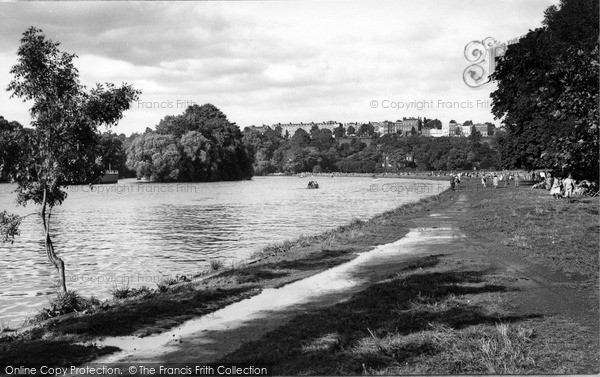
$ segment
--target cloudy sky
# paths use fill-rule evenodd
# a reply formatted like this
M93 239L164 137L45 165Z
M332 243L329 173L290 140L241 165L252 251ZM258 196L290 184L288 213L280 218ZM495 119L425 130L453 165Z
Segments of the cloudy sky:
M166 115L181 114L190 103L212 103L241 127L262 124L335 120L341 122L394 120L412 116L476 122L494 121L488 102L493 85L472 89L463 82L463 72L470 63L463 54L468 42L491 37L503 43L541 26L544 10L559 0L429 0L417 1L394 1L176 2L122 2L0 3L0 116L29 125L28 104L14 98L5 90L11 78L9 71L14 64L21 34L31 25L42 29L48 38L61 42L61 50L79 55L76 61L82 83L90 87L99 82L130 83L143 92L139 102L133 105L115 131L128 134L154 126Z

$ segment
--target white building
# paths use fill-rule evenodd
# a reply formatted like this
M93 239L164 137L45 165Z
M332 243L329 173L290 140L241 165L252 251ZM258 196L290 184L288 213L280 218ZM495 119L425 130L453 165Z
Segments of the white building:
M461 127L460 125L461 131L461 136L468 137L471 135L472 127L472 125L462 125Z

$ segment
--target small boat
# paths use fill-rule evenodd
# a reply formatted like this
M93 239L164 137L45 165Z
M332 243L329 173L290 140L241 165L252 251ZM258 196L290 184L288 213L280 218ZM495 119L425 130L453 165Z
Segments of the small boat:
M310 189L317 189L319 188L319 184L315 181L310 181L308 184L307 188Z

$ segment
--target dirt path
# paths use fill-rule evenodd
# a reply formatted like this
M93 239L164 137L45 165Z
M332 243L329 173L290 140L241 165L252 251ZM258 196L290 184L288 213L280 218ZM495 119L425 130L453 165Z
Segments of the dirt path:
M380 246L368 252L361 254L355 259L308 278L277 289L267 289L260 294L249 299L233 304L210 315L189 321L171 330L161 334L144 338L132 337L118 337L105 339L97 345L114 345L124 350L94 362L184 362L207 363L222 357L247 342L258 340L265 334L286 323L298 314L309 310L333 305L349 298L356 293L394 273L407 259L416 255L442 254L458 247L464 236L456 226L450 212L432 213L419 227L413 229L404 237L396 242ZM461 197L455 205L461 205L465 198Z
M408 260L417 256L457 254L457 259L467 255L471 258L479 259L496 272L511 278L508 294L511 299L511 309L520 314L537 314L556 316L580 323L592 331L598 332L598 302L597 292L582 288L577 283L577 277L567 276L540 265L536 265L513 253L495 251L491 254L488 247L493 240L483 238L475 240L467 237L459 225L471 220L466 213L468 199L466 194L461 194L453 205L420 218L410 220L411 232L398 241L378 247L370 251L359 255L356 259L308 278L277 289L268 289L256 296L229 306L207 316L192 320L162 334L143 338L131 337L108 338L97 344L119 346L123 351L94 362L105 362L210 363L222 358L247 343L261 339L267 333L287 323L299 314L328 307L349 299L354 294L373 284L383 281L400 269ZM598 347L591 343L585 346Z

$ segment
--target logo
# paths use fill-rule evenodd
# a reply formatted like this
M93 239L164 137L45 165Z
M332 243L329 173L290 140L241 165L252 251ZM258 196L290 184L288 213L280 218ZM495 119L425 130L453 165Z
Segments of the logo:
M496 58L504 55L507 48L507 44L498 42L493 37L488 37L480 41L473 41L467 44L464 49L465 58L472 63L463 71L463 80L468 86L474 88L482 86L490 82L489 76L494 70L496 66Z

